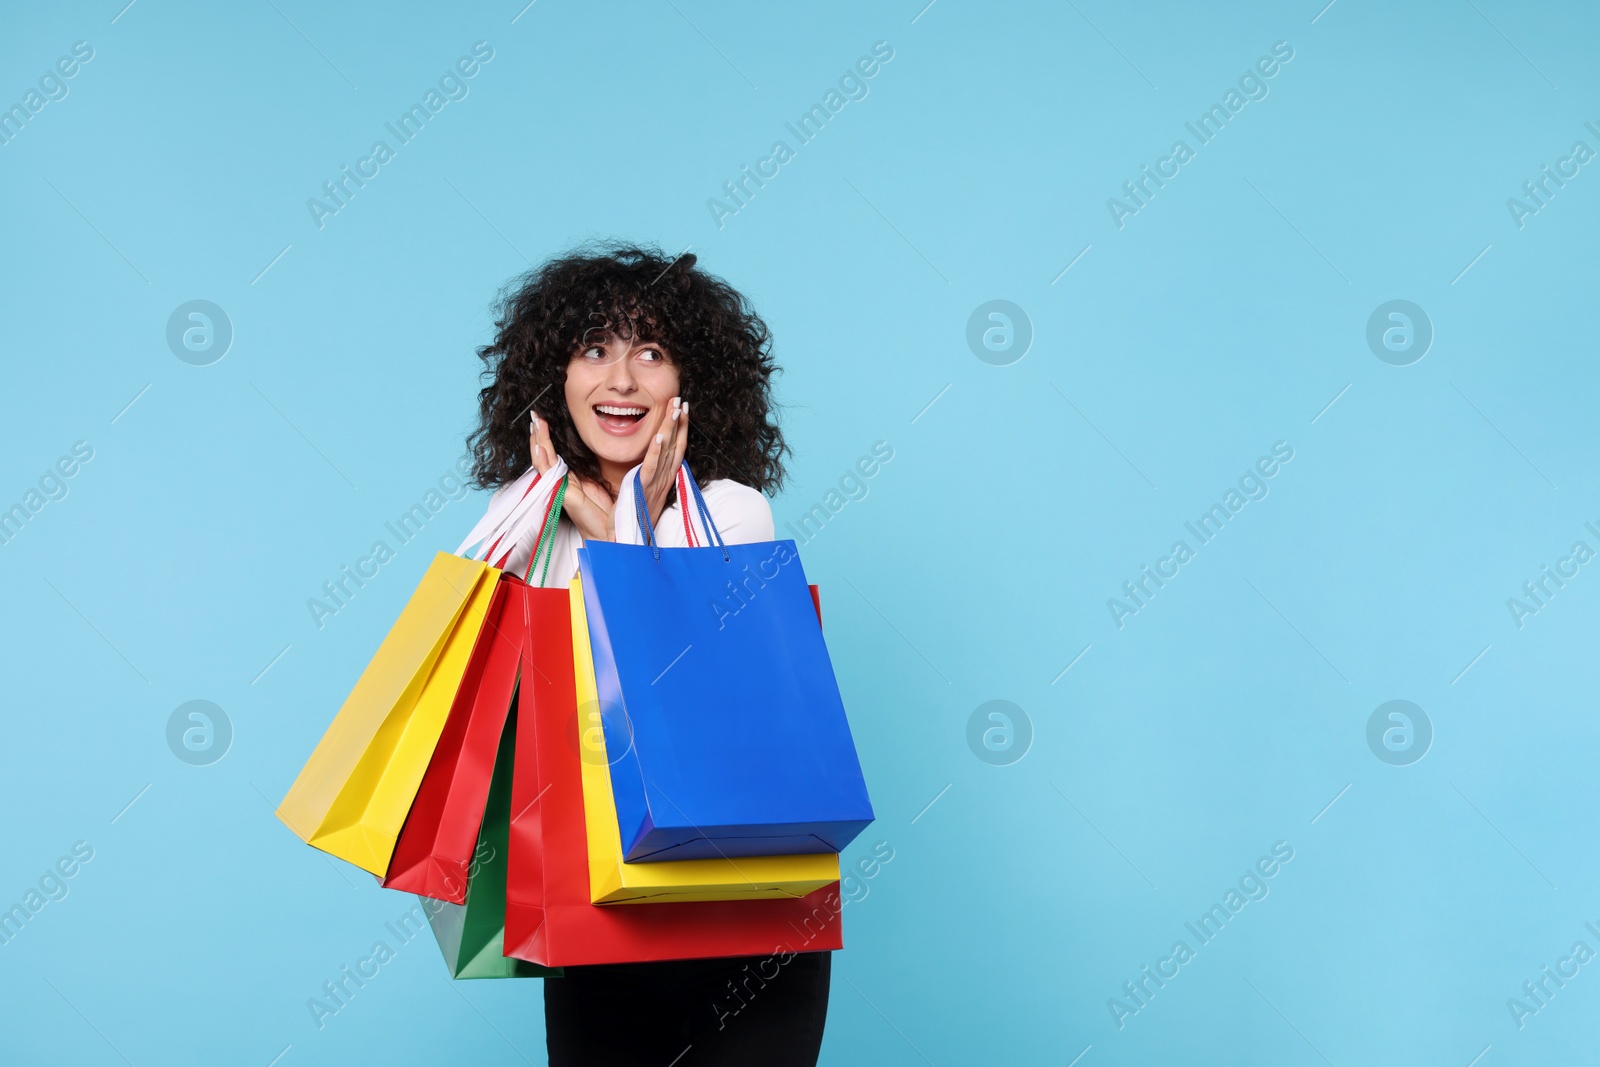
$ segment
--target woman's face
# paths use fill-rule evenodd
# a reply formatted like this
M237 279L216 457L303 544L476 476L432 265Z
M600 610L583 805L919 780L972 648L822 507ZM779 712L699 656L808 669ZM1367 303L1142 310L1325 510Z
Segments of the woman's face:
M660 344L622 338L609 334L579 349L569 363L565 385L567 407L580 438L599 459L603 476L615 491L623 473L642 461L651 440L680 386L679 368Z

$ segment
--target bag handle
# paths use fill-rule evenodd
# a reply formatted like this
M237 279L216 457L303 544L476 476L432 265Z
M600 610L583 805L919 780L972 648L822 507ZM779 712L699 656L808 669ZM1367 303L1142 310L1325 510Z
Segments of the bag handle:
M547 508L545 520L538 540L530 556L527 572L524 577L525 582L531 582L531 576L541 554L544 553L544 565L538 585L544 588L553 556L555 537L563 509L564 496L568 485L568 477L564 475L558 485Z
M697 482L686 461L680 465L691 492L695 506L707 531L717 548L721 549L726 563L731 560L724 542L711 516ZM639 526L646 534L647 544L652 547L656 559L660 559L660 546L656 543L654 526L651 522L645 505L641 473L635 470L634 479L634 503ZM680 499L680 507L687 511L688 503Z
M492 542L485 541L486 546L480 545L484 560L491 564L503 567L515 545L508 545L503 553L497 554L513 524L508 519L502 523L502 528L498 530ZM527 498L537 484L537 476L535 482L525 490L518 502L518 507ZM548 513L549 501L546 505L546 514Z
M502 493L507 499L482 520L455 554L463 555L473 543L478 546L469 556L501 567L513 548L534 530L541 528L555 490L569 469L558 456L555 463L541 475L533 469Z
M704 526L713 539L715 545L720 548L725 548L725 544L712 518L697 482L689 469L688 464L684 463L681 468L694 497L697 509L701 517Z
M497 495L456 551L455 555L464 555L471 546L488 544L506 529L510 522L514 511L534 490L539 484L542 475L534 467L530 467L527 471Z

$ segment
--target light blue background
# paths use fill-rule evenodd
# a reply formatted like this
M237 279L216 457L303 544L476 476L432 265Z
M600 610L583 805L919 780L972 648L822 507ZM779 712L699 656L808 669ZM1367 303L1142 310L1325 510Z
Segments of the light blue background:
M775 332L793 480L773 505L780 527L814 505L879 440L895 456L804 550L880 820L846 858L887 840L896 854L846 913L822 1061L833 1064L1544 1064L1581 1058L1600 1036L1600 963L1590 963L1519 1030L1505 1003L1599 924L1594 563L1518 628L1505 603L1598 521L1594 307L1600 178L1589 165L1519 230L1505 202L1600 122L1594 55L1600 16L1582 3L1026 4L622 4L322 5L293 0L232 4L14 5L0 34L0 103L12 104L79 39L95 56L1 152L0 507L10 507L80 439L95 456L0 554L5 690L0 905L16 901L78 840L95 855L0 953L0 1059L31 1064L543 1063L542 992L536 982L450 983L431 938L415 940L320 1031L305 1004L411 903L299 843L271 812L435 551L455 547L484 498L454 502L320 630L305 604L447 472L474 420L478 361L496 288L532 263L590 236L624 236L693 252L752 298ZM1105 205L1279 40L1295 51L1268 87L1120 230ZM495 58L321 230L305 204L480 39ZM1279 440L1295 458L1121 630L1105 605ZM1269 887L1119 1030L1107 1005L1279 840L1295 850ZM880 39L895 58L720 229L706 204ZM180 363L163 337L172 309L197 297L225 308L236 338L214 366ZM1366 346L1367 316L1391 298L1421 304L1437 334L1421 362L1392 367ZM224 760L194 768L167 749L167 716L191 698L219 703L236 731ZM1422 761L1393 767L1367 747L1367 717L1395 697L1421 705L1436 734ZM1025 308L1035 340L1012 366L981 362L965 343L968 315L993 298ZM993 767L967 747L968 716L995 698L1021 706L1035 735L1021 761Z

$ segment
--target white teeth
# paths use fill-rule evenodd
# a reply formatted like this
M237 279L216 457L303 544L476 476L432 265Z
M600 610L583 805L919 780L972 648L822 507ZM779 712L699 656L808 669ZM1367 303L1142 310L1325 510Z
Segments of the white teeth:
M639 415L644 413L647 409L640 407L627 407L608 405L596 405L595 410L603 414L624 416L629 415Z

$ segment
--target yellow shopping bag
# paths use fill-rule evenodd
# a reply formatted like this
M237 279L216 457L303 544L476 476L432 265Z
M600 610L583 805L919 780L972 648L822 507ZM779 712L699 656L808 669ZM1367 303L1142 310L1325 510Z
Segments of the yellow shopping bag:
M303 841L381 877L386 871L397 839L438 741L480 632L501 572L486 563L439 552L277 810L278 817Z
M835 853L635 863L624 862L600 715L586 612L579 578L572 579L570 589L577 711L577 736L580 755L592 904L621 904L773 898L799 898L840 879L839 857Z

